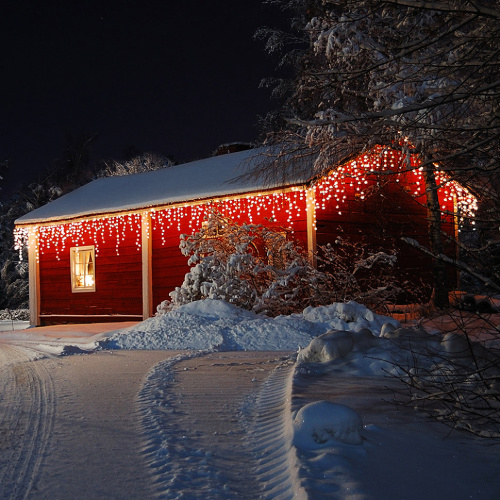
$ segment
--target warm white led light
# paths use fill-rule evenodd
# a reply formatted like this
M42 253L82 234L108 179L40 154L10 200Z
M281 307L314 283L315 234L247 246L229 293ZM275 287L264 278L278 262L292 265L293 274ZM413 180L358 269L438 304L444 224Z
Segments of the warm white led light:
M413 197L419 198L425 195L425 186L421 167L417 158L411 158L410 165L412 170L408 171L399 152L380 147L374 149L372 153L333 170L310 188L295 186L289 192L280 191L264 194L260 193L233 198L214 199L194 205L173 206L162 209L152 209L147 212L151 218L151 231L160 235L161 244L166 246L168 230L174 228L181 232L192 233L200 228L206 217L214 210L240 223L251 223L265 219L293 226L294 220L304 217L307 209L314 206L313 215L315 225L315 212L328 209L326 203L331 200L339 215L343 215L341 207L349 199L354 199L355 192L361 201L366 198L366 188L378 184L377 173L392 171L391 178L402 185L411 185ZM136 250L141 250L141 213L135 213L73 222L57 225L18 227L14 229L14 248L22 255L22 249L27 246L31 236L38 242L39 251L55 250L57 260L69 245L95 245L96 256L99 252L99 247L113 240L117 255L127 236L134 236ZM459 222L473 217L477 207L477 198L444 173L437 171L436 176L443 203L455 202Z

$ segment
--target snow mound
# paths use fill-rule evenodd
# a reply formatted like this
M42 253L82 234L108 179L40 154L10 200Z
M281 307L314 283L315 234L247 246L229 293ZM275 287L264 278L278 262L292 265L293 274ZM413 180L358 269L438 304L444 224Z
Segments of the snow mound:
M153 317L132 327L116 333L100 343L100 347L111 349L143 349L154 350L158 349L177 350L189 349L204 350L209 349L216 345L220 345L224 341L219 328L214 326L209 320L185 313L172 312L167 315Z
M465 335L450 332L445 335L441 342L442 349L450 356L456 358L471 358L474 356L478 356L485 357L485 348L479 343L470 341Z
M363 429L363 425L361 417L352 409L344 405L338 404L328 401L316 401L302 407L296 414L293 421L293 445L300 449L314 449L333 445L335 441L350 444L354 444L358 445L363 443L363 439L361 433Z
M304 310L302 315L306 320L330 326L328 329L344 331L356 331L365 328L371 330L374 334L379 335L384 325L388 323L396 328L400 328L400 323L395 319L376 314L366 307L353 301L345 303L335 303L330 305L313 308L309 307Z
M347 332L355 331L355 345L360 348L370 343L373 336L371 332L379 334L383 325L388 322L395 327L400 326L397 321L387 317L376 315L364 306L353 302L323 306L316 308L308 307L303 313L272 318L245 310L221 300L205 299L177 307L166 313L153 317L130 328L116 333L99 345L104 348L119 349L196 349L200 350L215 349L222 351L243 350L294 351L310 344L311 340L331 330L335 324L343 328L336 328Z
M164 314L151 318L128 329L117 333L101 343L101 347L115 349L194 349L198 350L215 349L223 351L250 350L295 351L301 345L307 345L312 337L310 332L315 328L304 328L304 321L300 319L287 319L285 328L282 321L256 314L220 300L206 299L180 306Z
M320 363L327 362L345 358L349 354L354 350L361 351L365 351L376 345L377 341L381 341L368 329L364 328L356 332L332 330L312 340L309 345L298 353L297 362L300 363L309 363L307 362Z
M194 316L199 316L214 320L221 318L245 319L252 320L257 318L257 314L254 312L245 310L227 302L221 300L209 299L192 302L175 308L175 312L180 313L190 314Z

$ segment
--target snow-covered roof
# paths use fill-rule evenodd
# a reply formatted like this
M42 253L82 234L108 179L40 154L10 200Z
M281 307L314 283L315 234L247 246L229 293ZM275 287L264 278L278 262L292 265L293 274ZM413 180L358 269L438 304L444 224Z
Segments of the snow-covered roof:
M239 178L259 157L263 152L262 148L245 151L208 158L155 171L125 176L106 177L95 180L17 219L15 224L34 224L102 214L136 210L171 204L246 193L305 182L308 176L300 175L284 184L270 185L260 178Z

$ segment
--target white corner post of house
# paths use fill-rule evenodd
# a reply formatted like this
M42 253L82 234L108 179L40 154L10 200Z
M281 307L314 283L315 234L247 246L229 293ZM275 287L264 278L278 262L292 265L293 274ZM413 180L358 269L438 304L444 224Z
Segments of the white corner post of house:
M310 262L315 268L316 266L316 208L315 191L314 186L306 189L306 195L307 239L307 250Z
M28 257L29 279L29 298L30 320L30 326L40 326L40 282L39 261L38 254L39 250L38 241L38 227L33 227L29 228L28 245Z
M142 259L142 292L143 314L143 319L145 320L153 315L153 310L152 273L152 246L151 223L151 217L149 212L143 212L141 219L141 237Z

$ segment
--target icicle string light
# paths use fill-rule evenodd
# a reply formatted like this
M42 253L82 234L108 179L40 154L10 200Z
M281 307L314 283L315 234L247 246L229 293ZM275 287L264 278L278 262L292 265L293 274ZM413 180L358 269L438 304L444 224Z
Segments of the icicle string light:
M361 201L366 198L368 189L378 183L384 174L391 175L390 180L405 186L413 197L417 199L425 196L425 184L423 176L423 170L417 156L411 156L409 168L403 160L401 153L394 150L378 147L370 154L366 154L334 170L316 184L316 210L325 210L327 202L332 201L340 216L342 212L342 206L348 198L353 196ZM460 224L466 219L473 219L478 207L476 198L465 188L452 179L445 173L438 170L436 174L436 181L439 187L439 194L442 210L446 211L448 202L456 202L456 215Z
M293 229L294 220L301 216L305 217L306 191L301 188L294 188L288 192L277 192L244 196L240 198L229 198L191 205L187 204L160 209L152 209L143 213L150 213L151 219L151 232L160 235L161 243L165 246L168 231L172 229L189 234L198 230L207 216L214 210L240 223L255 223L262 222L266 219L273 222L285 224ZM14 230L15 240L15 247L19 252L22 259L22 249L27 245L31 235L37 239L40 254L55 250L57 260L69 246L95 245L96 257L99 253L100 246L113 241L117 255L128 234L135 235L135 245L137 250L141 250L141 219L143 212L104 218L96 218L57 225L18 227Z
M169 230L191 234L199 229L207 216L214 210L239 223L255 223L267 220L293 228L294 221L307 219L306 211L312 209L312 226L316 227L316 213L332 207L342 216L342 207L348 199L365 200L369 188L386 178L385 174L390 175L392 180L403 185L414 198L425 197L425 186L422 169L415 156L411 158L409 167L401 161L401 153L379 147L373 153L364 155L334 170L311 187L294 187L287 191L278 191L230 198L214 199L202 203L183 204L165 208L148 210L137 213L90 219L57 225L18 227L14 230L15 246L22 259L22 250L28 243L31 235L39 244L39 253L55 251L57 259L70 246L94 245L98 256L100 246L114 242L117 255L128 234L134 236L136 250L141 250L141 218L145 213L151 216L151 226L148 230L148 238L152 234L159 235L162 246L166 244ZM436 179L440 186L439 192L442 209L446 210L447 203L454 202L458 222L462 222L464 218L472 219L477 208L477 201L474 196L444 173L437 171Z
M253 195L237 198L230 198L218 200L211 200L203 204L178 206L151 211L153 233L159 232L163 246L165 245L167 232L172 229L190 234L198 230L212 211L216 211L222 215L240 223L258 223L267 220L278 223L286 224L293 228L294 220L300 218L301 212L305 213L305 203L306 197L305 192L301 187L286 193L281 192Z

